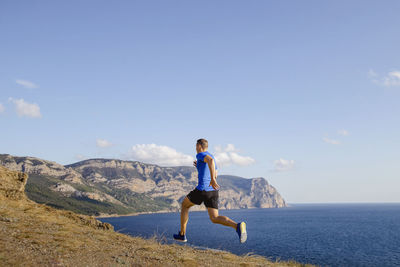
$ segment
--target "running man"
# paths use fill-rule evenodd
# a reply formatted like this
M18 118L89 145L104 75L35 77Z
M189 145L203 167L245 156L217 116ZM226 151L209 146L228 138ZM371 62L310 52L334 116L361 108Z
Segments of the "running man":
M198 139L196 144L197 160L192 163L198 169L198 184L195 189L190 192L184 199L182 203L180 219L181 219L181 228L178 234L173 235L174 239L183 242L187 242L186 233L186 228L189 217L189 208L195 205L200 205L203 201L206 208L207 208L210 220L214 223L220 224L231 227L236 230L237 234L238 234L240 243L244 243L247 238L246 226L245 222L237 223L229 218L218 214L218 208L219 186L216 180L218 169L213 155L207 151L208 147L208 141L204 139Z

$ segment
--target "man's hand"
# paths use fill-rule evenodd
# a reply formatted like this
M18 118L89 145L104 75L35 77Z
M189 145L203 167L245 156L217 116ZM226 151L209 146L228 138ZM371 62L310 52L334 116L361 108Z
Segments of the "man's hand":
M193 161L193 166L196 167L197 167L197 160Z
M220 187L215 179L211 179L211 181L209 185L210 186L211 186L216 190L218 190Z

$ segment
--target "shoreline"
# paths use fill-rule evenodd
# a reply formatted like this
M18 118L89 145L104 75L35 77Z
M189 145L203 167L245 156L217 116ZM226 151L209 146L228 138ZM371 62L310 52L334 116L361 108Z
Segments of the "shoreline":
M95 216L91 216L97 219L102 218L122 217L131 216L135 216L145 214L165 213L171 213L176 212L178 211L164 210L159 210L161 211L156 211L140 212L136 212L125 214L103 214Z
M176 212L178 213L181 211L179 210L174 211L172 210L162 210L158 211L154 211L140 212L136 212L125 214L106 214L96 215L98 216L90 215L93 217L97 219L102 218L110 218L117 217L134 216L146 214L153 214L172 213ZM281 207L261 208L244 208L230 209L220 208L219 211L226 210L240 210L259 209L277 209L288 208L293 207L290 205L285 206L287 207ZM203 209L199 210L195 209L197 210L192 210L189 212L194 212L207 211L207 209Z
M153 214L172 213L179 213L180 211L162 210L161 211L157 211L141 212L137 212L125 214L104 214L96 216L91 216L97 219L104 218L114 218L130 216L136 216L146 214ZM206 212L208 210L191 210L191 212L199 212L204 211Z

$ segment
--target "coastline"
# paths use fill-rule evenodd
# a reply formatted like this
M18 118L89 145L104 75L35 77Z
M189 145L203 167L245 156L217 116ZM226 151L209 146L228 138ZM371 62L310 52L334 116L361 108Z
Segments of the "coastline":
M120 217L131 216L135 216L145 214L165 213L171 213L176 212L178 211L165 210L161 210L159 211L155 211L141 212L137 212L125 214L102 214L95 216L91 216L97 219L103 218Z
M92 215L91 216L97 219L103 218L120 217L131 216L135 216L145 214L150 214L169 213L180 212L180 210L161 210L157 211L140 212L136 212L125 214L111 214L103 213L99 215L96 216ZM225 210L239 210L258 209L276 209L291 208L294 206L290 205L285 206L287 207L280 207L262 208L258 208L254 207L248 208L243 208L229 209L221 208L219 209L220 211ZM189 211L192 212L208 211L204 208L200 209L196 209Z
M113 218L130 216L134 216L146 214L153 214L172 213L177 213L181 212L179 210L175 211L171 210L162 210L158 211L154 211L142 212L137 212L125 214L103 214L95 216L91 215L93 217L97 219L106 218ZM205 209L203 210L191 210L191 212L195 212L208 211ZM221 210L226 210L224 209L223 209Z

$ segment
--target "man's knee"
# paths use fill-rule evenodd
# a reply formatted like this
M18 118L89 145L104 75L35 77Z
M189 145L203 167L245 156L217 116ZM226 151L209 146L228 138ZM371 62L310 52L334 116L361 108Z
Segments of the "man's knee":
M188 208L185 202L183 201L181 204L181 208L184 209L188 209Z
M184 200L183 200L181 205L182 209L189 209L192 205L193 207L193 203L191 203L191 201L187 198L189 197L185 197Z

